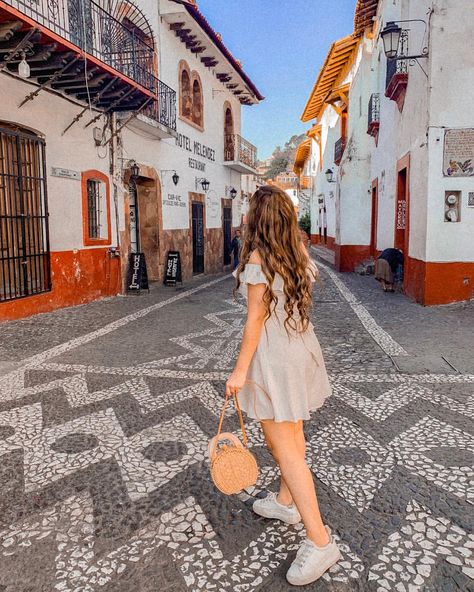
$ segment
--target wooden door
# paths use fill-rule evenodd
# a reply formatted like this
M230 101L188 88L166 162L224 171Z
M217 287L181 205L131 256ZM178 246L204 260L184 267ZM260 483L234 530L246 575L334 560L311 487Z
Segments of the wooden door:
M223 247L224 251L223 256L223 262L225 266L230 265L231 263L231 258L230 247L231 243L232 221L232 207L223 207Z
M196 274L204 273L204 207L202 203L198 202L192 202L192 231L193 253L193 273Z

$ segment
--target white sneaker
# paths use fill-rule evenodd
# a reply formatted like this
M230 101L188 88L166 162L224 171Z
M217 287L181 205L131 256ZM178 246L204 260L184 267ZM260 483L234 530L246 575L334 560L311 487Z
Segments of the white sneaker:
M301 521L301 516L295 505L291 505L289 506L281 504L277 501L277 493L269 492L266 497L255 501L252 506L255 513L263 517L281 520L287 524L294 525Z
M286 577L289 583L296 586L303 586L316 581L329 569L341 559L341 554L331 535L330 529L326 527L329 537L329 543L323 547L318 547L310 539L305 539L299 549L296 556L287 573Z

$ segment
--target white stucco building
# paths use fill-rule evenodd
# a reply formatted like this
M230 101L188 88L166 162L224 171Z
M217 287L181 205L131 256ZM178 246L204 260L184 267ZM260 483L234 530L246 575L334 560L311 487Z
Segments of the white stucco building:
M406 293L424 304L438 304L471 298L473 294L474 270L474 130L474 105L464 98L472 94L474 63L471 53L467 51L474 26L474 13L468 0L359 0L356 9L354 34L345 42L355 45L347 60L334 60L330 54L302 117L316 120L307 135L323 139L311 143L310 160L316 165L322 156L322 166L313 166L313 234L317 235L317 199L329 192L325 173L331 169L335 183L331 183L334 199L326 206L328 221L334 215L334 245L337 267L342 270L351 270L358 263L393 245L405 254L405 274L404 285ZM400 38L397 48L397 59L387 61L381 33L390 21L398 24ZM342 154L335 154L331 163L331 145L337 136L345 139ZM323 86L324 74L337 72L339 63L344 63L337 77ZM318 96L326 106L318 106ZM311 105L319 108L310 112Z
M258 103L263 97L193 1L169 0L110 3L69 0L56 13L22 0L6 0L0 9L4 26L0 32L0 47L6 59L0 78L0 181L1 250L0 255L0 318L14 318L117 293L125 288L130 253L144 253L149 280L163 280L168 251L180 251L183 280L197 273L210 273L222 270L230 261L227 248L233 229L241 224L247 182L242 185L242 176L256 174L256 148L241 137L241 107Z

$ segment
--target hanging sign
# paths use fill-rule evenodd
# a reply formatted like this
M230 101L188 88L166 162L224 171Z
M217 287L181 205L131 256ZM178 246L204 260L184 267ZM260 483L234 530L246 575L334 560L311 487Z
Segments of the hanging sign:
M175 286L178 282L182 284L182 275L180 255L180 251L168 251L166 264L164 284L167 286Z
M131 253L129 259L127 278L127 291L138 293L143 289L149 290L146 262L144 253Z

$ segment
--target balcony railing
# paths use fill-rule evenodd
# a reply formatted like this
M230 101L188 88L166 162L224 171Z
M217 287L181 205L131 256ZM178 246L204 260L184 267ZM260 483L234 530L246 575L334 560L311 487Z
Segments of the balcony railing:
M52 32L139 84L150 91L155 92L154 84L156 79L153 74L155 59L154 48L128 28L93 0L3 0L10 6Z
M368 126L367 133L372 136L376 137L378 133L380 125L380 93L375 93L370 96L368 111Z
M405 59L398 59L396 60L387 60L386 86L385 95L390 99L396 102L400 111L402 111L404 103L408 81L408 68L409 62ZM408 30L402 30L400 37L399 48L398 52L400 56L408 56Z
M346 139L345 137L341 137L335 144L334 155L334 162L337 166L340 164L346 145Z
M380 93L375 93L370 96L368 115L368 122L369 128L371 124L380 122Z
M386 91L390 87L393 77L397 74L408 75L408 62L405 60L387 60L386 85Z
M158 100L147 105L142 111L143 115L148 117L172 130L176 131L177 127L176 121L177 117L176 104L176 92L171 88L160 80L155 78L154 85L157 89Z
M224 141L224 162L233 162L238 163L255 170L257 166L257 148L238 134L226 134Z

